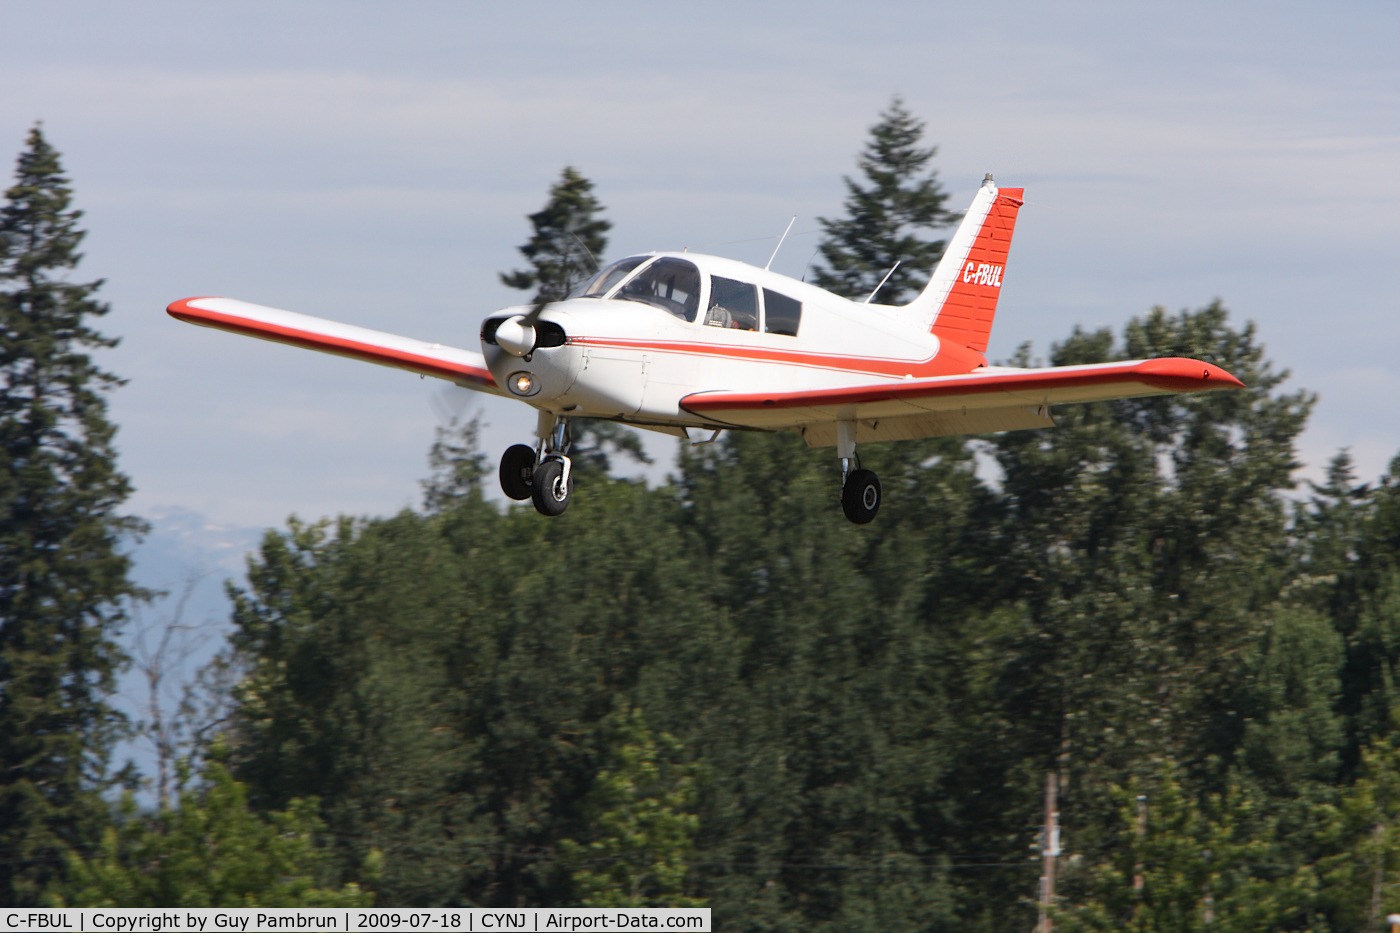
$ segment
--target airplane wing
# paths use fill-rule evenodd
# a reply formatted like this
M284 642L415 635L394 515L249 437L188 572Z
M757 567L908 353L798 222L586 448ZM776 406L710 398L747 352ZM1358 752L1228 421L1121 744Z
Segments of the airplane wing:
M495 383L480 353L459 349L227 298L199 297L174 302L166 309L170 315L185 322L401 369L448 380L464 387L500 395L505 395Z
M1112 363L1032 369L989 367L964 375L899 380L803 391L759 393L719 391L693 393L681 401L682 408L715 423L768 430L799 430L812 447L836 444L836 421L856 421L858 443L1053 426L1049 411L1051 405L1244 387L1242 382L1219 367L1193 359L1163 358Z

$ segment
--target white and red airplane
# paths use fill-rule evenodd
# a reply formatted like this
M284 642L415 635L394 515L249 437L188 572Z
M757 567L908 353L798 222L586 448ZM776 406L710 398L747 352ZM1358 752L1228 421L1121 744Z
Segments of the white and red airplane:
M855 458L858 443L1050 427L1052 405L1243 387L1239 380L1213 364L1183 357L1033 369L990 366L985 354L1023 189L997 188L988 174L921 295L902 307L853 301L785 276L732 260L689 253L654 253L628 257L605 267L561 302L508 308L483 321L478 353L225 298L203 297L176 301L167 312L183 321L438 377L464 387L520 399L537 410L536 443L506 449L500 465L501 488L514 500L530 498L541 514L559 515L571 500L569 420L576 417L607 419L695 440L712 439L725 429L798 432L811 447L835 446L842 468L841 504L850 521L866 524L876 516L882 497L879 479Z

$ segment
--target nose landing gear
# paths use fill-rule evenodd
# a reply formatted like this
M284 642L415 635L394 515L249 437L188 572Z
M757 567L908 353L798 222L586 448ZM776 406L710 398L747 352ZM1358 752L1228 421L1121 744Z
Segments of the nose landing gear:
M522 444L510 446L503 455L500 466L500 481L503 492L510 498L516 500L531 499L537 511L548 516L557 516L566 510L571 499L573 488L570 459L567 454L571 442L568 419L541 412L538 430L539 439L536 449Z
M871 522L878 512L882 499L882 489L877 475L872 471L860 468L851 471L851 463L855 456L855 422L837 422L838 452L842 467L842 486L840 499L844 514L854 524L865 524Z

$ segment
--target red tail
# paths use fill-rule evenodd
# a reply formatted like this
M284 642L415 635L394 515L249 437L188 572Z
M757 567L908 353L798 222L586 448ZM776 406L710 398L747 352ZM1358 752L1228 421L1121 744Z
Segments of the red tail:
M964 237L955 235L944 257L934 278L951 277L946 296L933 321L931 329L940 339L981 352L986 350L999 296L1003 273L1018 211L1023 202L1023 188L999 188L971 243ZM955 263L945 272L946 263Z

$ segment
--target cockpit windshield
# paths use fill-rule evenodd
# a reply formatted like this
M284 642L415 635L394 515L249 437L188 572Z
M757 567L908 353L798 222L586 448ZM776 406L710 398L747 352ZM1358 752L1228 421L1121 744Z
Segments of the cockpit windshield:
M593 278L582 283L569 293L568 298L590 297L601 298L619 282L650 257L646 256L632 256L614 263L598 272Z
M698 268L690 262L674 258L662 258L651 264L625 285L614 298L648 303L686 321L694 322L699 308L701 278Z

